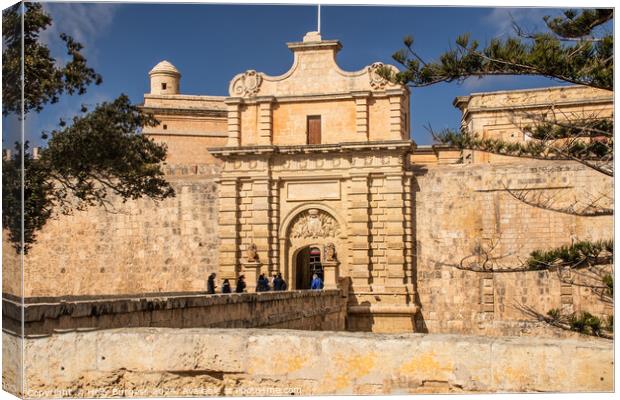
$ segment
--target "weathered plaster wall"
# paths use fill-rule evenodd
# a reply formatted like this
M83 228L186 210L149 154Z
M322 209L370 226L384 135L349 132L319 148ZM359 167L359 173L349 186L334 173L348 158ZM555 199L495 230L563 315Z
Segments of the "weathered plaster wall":
M219 242L217 234L217 185L215 181L219 168L212 166L188 167L168 167L168 178L176 192L176 197L157 203L149 199L125 202L114 201L114 208L109 211L93 207L69 216L58 216L49 221L37 236L37 241L25 259L24 270L25 282L24 297L123 294L161 292L205 291L208 274L217 270ZM3 292L19 296L20 281L15 279L18 263L4 264ZM8 243L3 241L5 252L13 251Z
M479 392L580 392L613 390L613 342L603 340L561 340L522 338L496 338L454 335L382 334L272 330L232 330L210 329L127 328L92 332L75 332L25 340L25 394L33 398L65 397L156 396L376 394ZM19 339L4 333L3 348L17 348ZM3 377L15 377L12 360L5 360ZM6 354L14 360L18 354Z
M525 165L522 161L518 164L486 165L442 165L422 167L416 171L417 189L414 193L417 289L422 310L417 322L418 330L433 332L478 332L488 334L521 334L519 325L505 323L531 319L520 310L521 306L530 307L543 314L553 307L570 312L583 310L598 314L612 314L611 305L601 302L591 289L560 282L557 272L485 273L465 271L456 268L464 258L464 266L480 262L480 258L472 256L477 245L493 258L493 264L508 267L518 267L531 251L538 249L549 249L581 240L613 239L613 216L582 217L528 205L514 197L506 189L511 189L514 194L526 195L528 200L554 199L547 204L558 209L578 201L575 207L579 209L590 200L607 194L610 200L603 200L599 205L608 207L613 196L612 180L579 164L566 162L531 162Z
M319 291L296 291L209 295L204 293L190 294L164 294L127 297L112 296L104 298L52 299L47 298L29 299L25 306L12 299L3 299L3 329L14 334L21 332L21 320L23 314L26 336L38 336L67 331L135 327L161 327L184 328L202 327L219 328L280 328L310 330L345 330L346 295L337 290Z

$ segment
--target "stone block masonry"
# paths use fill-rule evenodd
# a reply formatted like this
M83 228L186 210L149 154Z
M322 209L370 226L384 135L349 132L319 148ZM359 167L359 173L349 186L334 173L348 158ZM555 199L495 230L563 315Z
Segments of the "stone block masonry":
M192 292L206 291L206 284L209 273L218 271L220 239L218 235L218 186L214 180L219 174L219 166L171 165L165 167L166 177L175 190L177 196L158 202L145 198L124 203L116 197L110 196L112 204L109 211L99 207L91 207L84 211L76 211L71 215L55 215L37 235L37 241L24 259L24 297L45 297L115 295L130 295L139 293ZM6 237L3 241L3 293L20 296L21 273L16 252Z
M512 164L487 164L417 166L403 178L402 197L387 190L400 180L372 175L352 178L342 184L342 195L347 200L334 208L344 213L338 223L353 232L345 241L334 240L339 253L339 277L349 276L354 284L349 304L348 328L354 330L412 331L412 313L418 305L420 310L414 317L417 332L499 335L554 335L553 331L524 323L531 318L518 310L519 305L529 306L544 314L554 307L570 312L586 311L603 316L614 313L611 304L601 303L589 287L566 286L555 273L542 272L483 274L454 268L479 245L488 247L496 241L493 253L504 266L518 265L532 250L558 247L576 240L611 238L613 216L581 217L529 205L513 197L505 188L553 198L558 206L606 194L612 188L610 180L578 164L567 162L539 162L519 160ZM95 208L69 216L59 216L46 224L25 261L24 297L111 296L137 297L138 293L204 293L208 274L217 271L219 280L236 276L254 228L240 213L251 212L253 218L262 218L260 226L275 231L284 224L287 215L296 214L281 198L295 195L294 186L260 184L260 194L271 206L270 214L241 203L235 189L250 183L236 180L217 182L220 168L212 166L167 166L167 175L178 195L159 204L147 199L116 203L121 212L111 213ZM270 238L254 237L264 272L272 272L275 265L293 261L292 255L280 250L285 239L276 232ZM6 298L20 295L20 272L14 250L6 239L3 243L3 291ZM399 312L406 316L401 326L381 317L386 310ZM401 209L407 216L404 226L392 220L393 211ZM340 200L327 200L311 205L334 204ZM394 257L405 258L402 264L390 263ZM372 303L380 292L383 297L381 304ZM403 296L393 288L410 288ZM326 159L327 166L335 169L332 159ZM244 196L245 200L256 201L259 197ZM361 290L371 283L373 290ZM408 305L396 310L393 305Z
M572 207L578 211L597 199L595 205L601 209L613 207L613 180L582 165L570 162L548 162L519 159L511 164L443 165L419 167L414 171L417 185L413 192L416 247L415 268L421 311L416 322L419 331L438 333L452 333L502 335L543 334L538 328L526 328L523 322L532 318L521 311L525 306L543 314L554 308L567 312L587 311L600 316L613 315L613 305L600 299L592 288L568 284L555 272L542 271L495 273L473 272L457 268L478 263L486 253L495 267L509 268L520 267L532 251L551 249L584 240L613 239L613 219L611 215L581 216L561 211Z
M613 342L605 340L566 340L506 337L500 338L453 335L385 334L275 330L230 330L214 329L124 328L92 332L74 332L24 340L26 373L23 394L31 398L70 397L152 396L275 395L384 394L502 392L608 392L613 390ZM5 387L15 393L20 391L9 378L15 379L14 362L5 362L3 373ZM3 333L3 349L17 348L20 341L17 337ZM5 356L14 358L18 355L4 352Z

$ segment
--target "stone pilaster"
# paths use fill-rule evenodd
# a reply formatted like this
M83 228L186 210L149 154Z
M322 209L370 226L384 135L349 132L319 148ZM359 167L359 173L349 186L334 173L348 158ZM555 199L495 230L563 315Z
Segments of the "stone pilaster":
M227 109L228 115L227 119L228 123L228 141L227 146L235 146L235 147L240 145L241 129L241 115L240 108L243 103L243 99L239 98L228 98L224 101L227 105Z
M494 294L494 277L493 273L483 273L481 279L481 311L483 314L485 321L492 320L494 316L495 301Z
M238 276L238 260L240 255L239 248L239 212L238 183L236 179L221 179L219 182L219 211L218 215L219 235L221 242L219 252L219 279L229 279L233 282Z
M415 228L414 193L415 178L411 172L406 172L404 175L405 182L404 201L404 229L405 227L404 237L405 273L406 284L411 285L414 292L417 291L415 279L414 269L415 267Z
M571 272L570 268L564 267L560 272L560 283L561 309L562 313L566 314L570 314L574 312L573 295L573 286L570 282L572 281Z
M272 180L270 183L270 194L269 201L270 207L269 218L270 224L269 228L271 233L270 238L270 251L269 258L270 268L270 273L279 271L285 276L284 265L280 263L280 248L279 239L280 213L280 193L279 180Z
M349 264L351 277L354 291L368 291L370 274L369 267L370 254L369 243L369 176L366 174L352 175L349 182L348 195L349 200L348 211L348 217L350 252L349 254L350 260Z
M404 97L402 89L387 90L389 102L389 127L390 137L395 138L404 138L405 126L405 114L403 110Z
M386 255L387 261L387 270L385 283L386 289L393 288L393 290L400 291L405 283L405 269L406 265L405 254L405 247L404 243L405 239L404 188L404 178L402 174L396 175L389 175L385 177L383 189L384 209Z
M370 261L369 268L372 272L372 284L373 290L380 286L384 285L386 269L386 256L384 224L383 194L380 192L384 183L383 177L379 176L375 176L370 179L369 189L370 191L369 199L370 198L369 216L370 222L370 235L369 239L370 251L369 249Z
M372 92L362 91L360 92L353 92L352 94L355 100L355 107L356 111L355 115L356 127L356 132L359 136L359 140L369 140L369 124L368 101Z
M272 144L273 131L272 126L272 105L275 99L275 98L270 96L268 97L261 97L257 98L258 110L258 145L268 145Z
M260 263L267 269L261 272L267 273L271 270L270 247L270 224L269 205L270 183L268 179L256 179L252 181L252 190L249 194L250 200L248 206L248 211L251 211L251 216L245 223L251 227L251 232L252 242L256 245Z

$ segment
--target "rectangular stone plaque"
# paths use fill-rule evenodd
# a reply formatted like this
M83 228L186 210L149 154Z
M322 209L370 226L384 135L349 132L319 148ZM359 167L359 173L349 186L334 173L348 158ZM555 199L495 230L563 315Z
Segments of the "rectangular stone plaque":
M287 200L292 201L313 200L340 199L340 181L334 180L336 181L309 181L291 182L287 183Z

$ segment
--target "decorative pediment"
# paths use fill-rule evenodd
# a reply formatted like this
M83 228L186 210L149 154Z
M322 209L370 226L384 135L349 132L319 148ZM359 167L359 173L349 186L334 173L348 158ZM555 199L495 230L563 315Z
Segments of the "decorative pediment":
M303 42L287 43L294 55L293 65L285 74L278 76L271 76L252 70L236 75L231 82L229 88L230 96L235 97L251 98L257 96L273 96L277 97L319 95L335 95L361 91L383 91L402 87L393 83L380 76L377 72L385 64L378 62L370 65L358 71L350 72L341 70L336 61L336 55L342 46L338 40L322 40L320 34L312 32L305 36ZM398 71L395 66L385 65L389 68Z
M333 238L339 236L340 232L340 228L338 222L330 215L322 210L314 209L310 209L299 214L293 221L291 225L290 236L291 239L305 239L310 238L314 239L323 238Z

